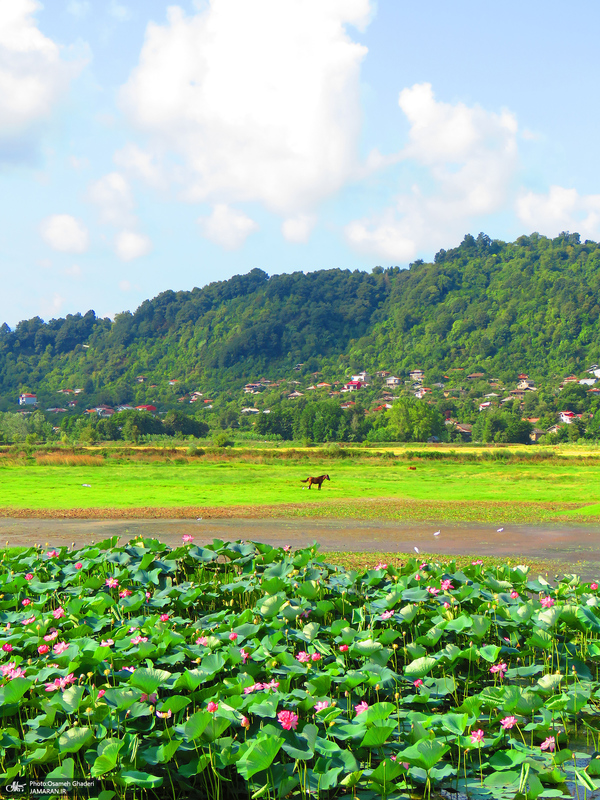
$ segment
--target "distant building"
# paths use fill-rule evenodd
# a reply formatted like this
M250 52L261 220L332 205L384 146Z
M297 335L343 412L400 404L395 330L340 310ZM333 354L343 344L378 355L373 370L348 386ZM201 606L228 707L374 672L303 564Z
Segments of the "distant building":
M19 405L37 405L37 398L36 394L28 393L22 393L19 398Z

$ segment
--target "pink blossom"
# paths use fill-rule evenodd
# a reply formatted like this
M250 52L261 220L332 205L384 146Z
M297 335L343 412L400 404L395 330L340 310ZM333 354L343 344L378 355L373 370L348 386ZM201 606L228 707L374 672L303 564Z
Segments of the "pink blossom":
M104 689L100 689L97 696L99 698L97 699L101 699L104 696L105 692L105 690Z
M290 552L291 550L291 545L284 545L283 548L284 552Z
M48 645L40 645L38 648L38 652L40 655L44 655L49 652L50 647L49 649Z
M418 574L415 575L415 580L418 581L422 580L421 579L421 576Z
M392 610L387 610L380 615L380 619L385 620L389 619L394 615L394 611Z
M322 656L320 653L316 652L311 654L311 660L314 662L321 660Z
M55 550L51 550L46 554L48 558L54 558L58 557L59 553Z
M125 598L132 595L132 591L128 589L124 589L119 592L119 597L121 598Z
M252 685L244 688L244 694L248 694L252 693L256 691L260 691L264 688L262 683L256 683Z
M594 582L590 585L590 589L594 591L598 589L598 584Z
M58 608L53 610L52 613L54 619L59 619L65 616L65 612L63 608L62 607L58 607Z
M547 737L544 741L540 746L540 750L549 750L550 752L554 752L556 744L554 737Z
M453 584L452 584L450 579L446 579L441 581L441 588L443 591L447 591L454 588Z
M2 647L2 649L3 651L8 653L12 652L13 648L12 644L8 643L5 643Z
M236 641L238 637L238 634L232 631L229 635L229 637L228 637L230 641Z
M209 713L215 713L218 709L218 704L212 701L209 701L207 705L207 709Z
M413 685L417 688L418 688L423 685L423 681L422 679L418 679L414 681Z
M311 659L310 655L306 652L304 651L300 651L296 657L297 660L302 663L306 663L310 661Z
M136 672L135 671L135 667L133 666L125 666L121 668L123 669L121 670L126 671L132 673Z
M145 595L147 602L151 597L151 593L148 591L146 591Z
M494 674L499 673L501 679L507 670L507 665L503 662L498 664L494 665L490 668L490 673Z
M170 718L172 717L172 712L170 708L167 712L164 712L156 711L156 716L161 719Z
M483 565L483 560L480 559L480 560L473 561L472 564L474 566L478 566Z
M314 707L316 712L318 712L329 707L329 701L327 700L323 700L325 701L320 701L316 703L315 707Z
M264 684L262 684L262 688L263 690L270 689L277 689L280 685L278 681L274 680L272 680L268 683Z
M160 615L160 621L163 622L167 622L169 619L169 614L167 613Z
M555 600L551 597L543 597L540 602L543 607L548 608L552 607L555 603Z
M446 602L444 602L443 605L444 608L446 609L450 608L450 603Z
M503 730L509 730L513 728L517 724L517 720L515 716L507 716L501 720L501 726Z
M59 634L57 630L53 628L50 633L46 635L43 637L46 642L52 641L57 638Z
M146 642L148 641L148 637L140 636L142 635L137 635L131 639L131 645L135 645Z
M244 648L240 648L240 655L242 659L242 663L245 664L250 657L250 653L248 653Z
M434 596L438 594L440 590L435 587L429 586L427 588L426 586L426 591Z
M70 646L65 642L59 642L53 646L53 653L59 655L63 653Z
M16 666L16 662L12 661L0 666L0 672L1 670L3 676L6 676L11 670L15 669Z
M362 702L356 705L355 706L355 711L357 716L361 714L366 711L369 707L367 702L363 701Z
M184 544L187 544L193 541L194 539L194 537L193 536L189 534L186 534L182 536L182 540Z
M427 562L424 562L420 564L419 569L423 569L428 565Z
M278 713L277 718L283 729L288 730L296 730L298 724L299 716L292 711L284 710Z
M24 598L26 599L23 599L22 604L23 606L27 606L31 604L32 602L32 600L28 598Z
M383 569L387 569L389 565L381 561L373 568L376 570Z
M519 595L517 591L513 590L510 595L511 599L518 599L519 597Z
M339 647L340 652L344 652L348 651L349 647L347 644L341 644Z
M28 625L33 623L36 619L35 615L32 616L23 620L23 625Z
M113 645L114 645L114 640L110 638L106 640L101 640L101 646L105 647L109 647Z
M207 637L203 636L202 636L197 639L195 643L198 645L207 646L208 642Z
M250 721L246 716L242 716L241 725L241 726L247 730L250 726Z
M471 743L474 744L480 743L483 741L484 737L484 733L482 729L478 729L478 730L471 732Z
M34 575L32 573L28 573L25 575L25 579L28 580L28 581L33 579Z
M106 579L105 584L106 585L110 588L117 588L118 586L118 580L115 578L110 578Z
M82 569L83 565L82 562L78 562L75 564L75 568L78 570Z
M5 677L8 677L9 680L13 680L17 678L25 677L25 669L20 667L16 667L7 671L5 674Z

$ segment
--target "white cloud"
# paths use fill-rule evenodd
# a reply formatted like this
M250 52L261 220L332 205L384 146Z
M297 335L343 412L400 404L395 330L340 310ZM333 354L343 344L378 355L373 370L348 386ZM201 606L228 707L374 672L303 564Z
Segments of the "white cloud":
M498 211L507 201L517 166L517 121L511 113L504 111L498 114L460 103L452 104L437 101L429 83L415 85L400 92L399 104L411 124L408 145L398 154L398 158L421 172L427 191L418 183L413 186L411 193L398 195L395 206L369 219L355 220L347 226L345 232L349 242L358 249L401 261L411 259L419 249L434 249L466 234L475 218Z
M99 208L101 222L124 227L134 226L136 220L134 213L134 201L130 186L124 177L119 172L111 172L90 185L88 192L89 200Z
M313 215L301 214L295 217L289 218L282 223L282 232L285 239L294 243L304 243L308 241L311 232L316 220Z
M569 189L555 185L551 187L548 193L523 192L517 200L517 213L519 218L529 229L550 236L555 236L563 231L579 232L584 238L598 239L600 235L600 195L581 195L574 189Z
M67 6L67 12L76 17L81 18L85 16L90 12L91 8L91 3L87 0L70 0Z
M152 251L152 242L149 237L131 230L126 230L119 233L115 239L115 250L119 258L123 261L131 261L147 254Z
M43 299L41 303L42 308L42 312L45 317L49 317L53 315L58 315L63 307L66 300L59 293L55 292L52 297L52 299Z
M82 277L82 271L80 266L74 263L72 266L64 269L64 274L68 276L73 278L78 279Z
M198 219L203 235L208 239L226 249L231 250L239 248L250 234L258 230L258 224L244 214L228 207L226 204L217 204L214 208L212 214L207 217L202 217Z
M79 157L73 155L69 157L69 163L72 168L78 171L84 169L88 168L90 165L89 159L85 157Z
M89 235L86 227L73 216L66 214L55 214L44 219L40 226L40 233L45 242L55 250L63 252L82 253L89 248Z
M131 284L128 280L123 280L119 282L119 287L121 291L126 292L131 290Z
M167 178L157 161L156 156L149 152L142 149L134 143L129 143L124 147L115 153L114 159L116 164L128 173L132 177L141 180L155 188L164 188L167 182Z
M181 166L170 166L171 179L179 183L187 200L229 204L242 201L259 201L278 214L291 217L309 212L319 200L334 193L358 171L357 144L360 130L359 69L367 49L351 39L344 26L367 24L370 11L369 0L221 0L212 0L203 11L188 17L179 6L169 7L166 25L149 23L139 61L121 92L121 107L138 128L150 135L152 154L161 156L167 165L170 153Z
M82 62L66 62L61 59L59 47L39 30L33 15L42 6L35 0L6 0L0 4L0 139L14 140L44 118L48 117L61 94L66 88L70 79L82 68Z
M115 1L117 0L111 0L108 11L111 16L121 22L128 21L132 16L131 10L127 7Z

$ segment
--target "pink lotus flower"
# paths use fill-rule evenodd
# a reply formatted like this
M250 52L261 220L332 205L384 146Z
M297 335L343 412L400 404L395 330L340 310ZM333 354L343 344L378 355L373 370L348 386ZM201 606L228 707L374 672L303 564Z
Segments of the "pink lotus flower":
M501 720L501 726L503 730L509 730L513 728L517 723L517 718L514 716L507 716Z
M246 716L242 716L241 725L241 726L247 730L250 726L250 721Z
M82 569L83 565L82 562L78 562L75 564L75 568L78 570Z
M52 641L57 638L59 634L57 630L55 629L51 629L51 632L43 637L44 641L48 642Z
M97 699L101 699L104 696L105 692L105 690L104 689L100 689L97 696L99 698Z
M160 615L160 621L163 622L167 622L169 619L169 614L167 613Z
M345 644L341 644L339 647L340 652L347 652L349 648L349 646Z
M151 593L148 591L146 591L145 595L147 602L151 597Z
M135 645L146 642L148 641L148 637L140 636L142 635L137 635L131 639L131 645Z
M540 745L540 749L544 751L549 750L550 752L554 752L556 746L555 737L549 737L544 740L544 742Z
M594 582L590 585L590 589L594 591L598 589L598 584Z
M51 612L54 619L59 619L65 616L65 612L63 608L59 607Z
M163 719L167 719L172 717L172 712L170 708L167 712L164 712L156 711L156 716L159 718Z
M242 659L242 663L245 664L250 657L250 653L248 653L244 648L240 648L240 655Z
M314 662L320 661L322 657L321 653L316 652L311 654L311 660Z
M394 611L392 610L387 610L380 615L380 619L385 620L389 619L394 615Z
M274 680L272 680L268 683L262 685L262 688L266 690L267 689L277 689L280 685L278 681Z
M310 662L311 658L309 654L304 651L300 651L296 657L296 658L299 662L304 663Z
M112 647L110 646L114 645L114 640L110 638L106 640L101 640L101 646L106 647Z
M428 566L427 562L424 562L420 564L419 569L421 570Z
M237 640L238 636L238 634L232 631L229 635L229 640L232 641L232 642Z
M215 713L218 709L218 704L212 701L209 701L207 705L207 711L210 713Z
M480 560L473 561L472 564L474 566L478 566L483 565L484 561L480 559Z
M385 563L380 561L374 568L375 570L386 569L388 568L388 564Z
M37 648L40 655L44 655L49 652L49 648L50 649L48 645L41 645Z
M25 575L25 579L28 580L28 581L33 579L34 575L32 573L28 573Z
M208 642L207 637L203 636L202 636L197 639L195 643L198 645L207 646Z
M24 598L26 599L23 599L22 604L23 606L27 606L31 604L32 602L32 600L28 598Z
M415 580L418 581L422 580L421 579L421 576L418 574L415 575Z
M192 535L186 534L182 536L182 540L184 544L187 544L193 541L194 539L194 537Z
M57 655L59 655L63 653L70 646L65 642L59 642L53 646L53 653Z
M106 585L110 588L117 588L118 586L118 580L115 578L110 578L106 579L105 584Z
M55 550L51 550L46 554L48 558L55 558L59 556L59 553Z
M0 666L0 671L4 677L5 676L12 670L16 668L16 662L12 661Z
M507 670L507 665L503 662L498 664L494 665L490 668L490 673L494 674L499 672L501 679Z
M443 605L444 608L446 609L450 608L450 603L446 602L444 602Z
M323 700L325 701L320 701L316 703L315 707L314 707L316 712L318 712L325 709L329 707L329 701L327 700Z
M448 591L454 588L453 584L452 584L450 579L446 579L441 581L441 589L444 591Z
M418 688L423 685L423 681L422 679L418 679L414 681L413 685L417 688Z
M429 586L427 588L426 586L426 591L432 595L436 595L441 591L435 587Z
M369 708L368 704L364 701L362 701L362 702L356 705L355 704L355 708L356 716L357 716L365 712Z
M244 694L248 694L252 693L256 691L260 691L264 688L262 683L256 683L252 685L244 688Z
M119 597L121 598L125 598L132 595L132 591L128 589L124 589L119 592Z
M552 607L555 603L555 600L551 597L544 597L540 600L541 604L544 608L548 608Z
M2 646L2 650L5 652L9 653L13 651L13 647L12 644L8 643L6 643Z
M284 545L283 548L284 552L290 552L291 550L291 545Z
M510 595L511 599L518 599L519 595L518 592L513 590Z
M25 677L25 669L20 667L16 667L8 670L4 674L9 680L13 680L17 678Z
M277 718L283 729L288 730L296 730L298 723L299 719L298 715L291 711L283 710L278 713Z
M482 742L484 738L484 733L482 729L478 729L478 730L471 732L471 743L473 744L477 744Z
M35 615L32 616L24 620L23 621L23 625L28 625L33 623L36 619Z

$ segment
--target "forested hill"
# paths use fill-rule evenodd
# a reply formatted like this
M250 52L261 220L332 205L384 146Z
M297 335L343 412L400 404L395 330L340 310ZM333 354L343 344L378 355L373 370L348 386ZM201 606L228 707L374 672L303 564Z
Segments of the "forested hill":
M507 243L468 235L458 248L437 253L434 263L415 262L408 270L375 268L371 274L337 269L270 276L259 270L187 292L167 291L144 303L133 313L118 314L114 322L96 317L93 311L43 323L39 318L21 322L13 332L4 324L0 330L0 396L11 405L22 390L36 391L42 402L61 388L81 388L97 402L148 402L174 395L167 381L178 379L177 392L196 389L213 393L237 389L254 378L292 377L295 364L302 364L301 373L321 371L326 377L343 377L348 371L386 369L402 377L414 366L442 372L457 367L510 377L523 370L540 379L572 372L600 359L600 245L566 233L552 240L535 234Z

